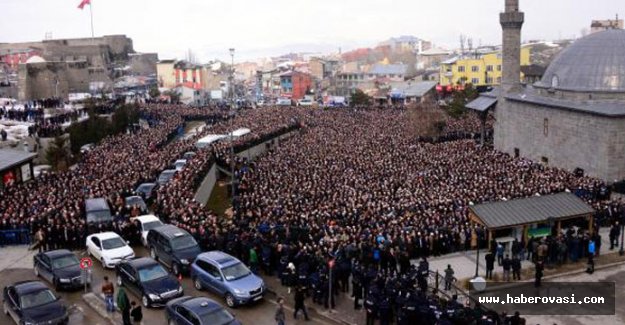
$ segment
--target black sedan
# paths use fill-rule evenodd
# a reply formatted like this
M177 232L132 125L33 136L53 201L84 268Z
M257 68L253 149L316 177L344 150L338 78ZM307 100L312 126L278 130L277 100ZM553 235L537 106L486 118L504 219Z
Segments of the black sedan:
M57 290L64 289L78 289L84 287L85 279L83 272L80 267L78 258L68 250L56 250L40 253L34 256L33 268L36 276L41 277L51 283Z
M146 307L154 307L163 306L170 300L179 297L183 295L183 289L176 278L170 274L157 262L150 258L139 258L121 262L116 266L117 280L118 286L125 286L130 291L141 298L142 304Z
M205 297L195 297L185 296L171 301L167 304L166 309L168 325L241 325L241 323L231 314L215 301Z
M3 295L3 307L5 314L9 315L18 325L31 325L44 324L49 325L68 324L68 314L66 306L62 304L57 296L43 283L39 281L22 281L4 288Z

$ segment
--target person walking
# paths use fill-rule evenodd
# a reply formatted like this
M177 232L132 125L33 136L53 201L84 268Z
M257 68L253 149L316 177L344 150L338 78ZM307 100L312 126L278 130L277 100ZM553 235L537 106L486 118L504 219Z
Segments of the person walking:
M521 266L522 268L521 261L522 259L517 256L516 256L511 260L511 264L513 276L513 280L521 280Z
M496 247L496 251L498 264L500 266L502 266L504 254L504 248L503 244L498 242Z
M116 300L118 309L121 311L122 315L123 325L132 325L130 317L130 312L131 306L127 295L123 287L119 287L118 289L117 298Z
M535 265L535 281L534 286L538 288L539 287L541 286L541 283L543 275L544 265L543 267L543 262L542 260L538 260Z
M449 263L446 270L445 268L445 290L449 291L451 288L452 283L454 280L454 270L452 269L450 264Z
M283 304L285 300L281 297L277 299L278 306L275 313L274 318L277 323L277 325L285 325L285 322L286 318Z
M305 297L305 291L303 287L298 286L295 292L294 301L295 299L295 309L293 315L294 319L297 319L297 315L300 310L303 312L306 321L310 320L309 319L306 308L304 303Z
M140 324L142 320L143 317L141 305L137 304L134 300L131 303L131 310L130 314L132 318L133 323L136 324Z
M495 261L495 257L493 253L492 252L488 252L485 257L486 263L486 279L492 279L493 275L494 265Z
M115 312L114 297L114 287L112 282L110 282L108 276L104 276L104 282L101 287L101 290L105 298L105 300L106 308L107 312Z
M510 281L511 265L512 264L508 254L506 254L505 257L502 262L503 274L503 280L508 282Z

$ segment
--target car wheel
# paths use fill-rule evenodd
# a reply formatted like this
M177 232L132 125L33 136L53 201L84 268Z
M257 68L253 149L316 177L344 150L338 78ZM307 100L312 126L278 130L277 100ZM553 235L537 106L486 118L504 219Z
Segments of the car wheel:
M150 257L155 260L158 260L156 253L154 248L151 248L150 251Z
M121 277L119 276L117 276L117 285L119 286L123 286L123 282Z
M142 303L144 307L148 308L150 307L150 303L148 297L144 295L142 297Z
M194 282L194 286L196 290L200 291L204 289L203 288L200 280L198 279L200 278L195 278L193 282Z
M105 269L106 271L107 267L108 266L106 266L104 258L101 258L100 261L102 265L103 269Z
M34 268L34 273L36 277L39 277L40 275L38 268L38 266L39 265L35 264L33 270Z
M6 315L9 315L9 309L6 302L4 302L3 305L3 310Z
M55 289L57 292L60 291L61 288L60 283L57 279L53 279L53 282Z
M229 293L227 295L226 293L225 299L226 305L231 308L235 308L235 300L233 296Z
M180 274L180 270L178 265L177 263L173 263L172 266L172 271L174 275L178 276Z
M174 320L170 319L168 321L168 325L177 325Z

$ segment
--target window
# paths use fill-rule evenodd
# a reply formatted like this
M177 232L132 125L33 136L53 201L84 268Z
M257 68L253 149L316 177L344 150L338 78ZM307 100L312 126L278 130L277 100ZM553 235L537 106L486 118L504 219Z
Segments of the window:
M541 161L543 164L548 165L548 158L543 156L542 158L541 156Z
M502 65L498 65L497 67L497 71L502 71Z
M559 79L557 75L553 75L551 82L551 87L553 88L557 88L559 85Z
M486 84L492 84L493 82L493 78L491 77L486 77Z
M465 72L465 66L458 66L457 68L458 72Z
M547 118L544 119L543 132L545 137L549 136L548 135L548 132L549 122Z
M479 78L472 78L471 81L472 84L475 85L479 84L480 82Z
M520 152L519 148L514 148L514 156L515 158L519 158L520 156Z
M493 67L493 65L487 65L486 67L486 71L491 72L494 70Z
M497 77L497 84L501 84L502 77L501 79L501 77Z
M479 66L472 66L472 72L479 72Z

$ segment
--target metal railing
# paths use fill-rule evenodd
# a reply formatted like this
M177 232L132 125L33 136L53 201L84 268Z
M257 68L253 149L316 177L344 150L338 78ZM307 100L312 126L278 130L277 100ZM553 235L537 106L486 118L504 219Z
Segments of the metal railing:
M0 230L0 246L17 245L30 245L31 241L30 231L27 229L14 229L10 230Z

